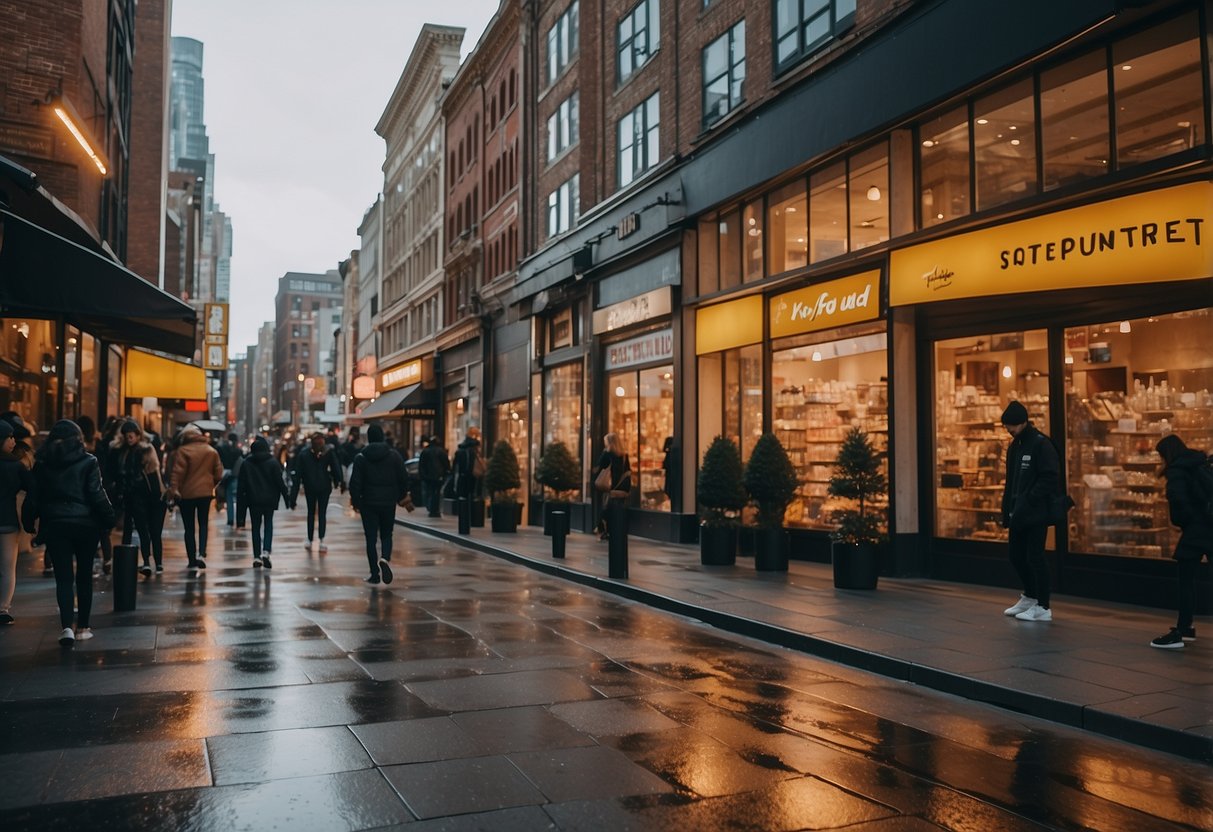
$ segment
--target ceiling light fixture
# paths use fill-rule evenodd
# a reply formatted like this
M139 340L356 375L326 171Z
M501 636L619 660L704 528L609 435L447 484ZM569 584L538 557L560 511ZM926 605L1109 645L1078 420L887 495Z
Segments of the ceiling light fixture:
M867 191L867 199L870 201L879 201L881 198L881 190L875 185L871 185Z
M1131 321L1125 320L1120 322L1119 327L1119 332L1123 334L1128 334L1132 332Z
M52 95L49 102L55 114L65 126L94 164L102 176L107 176L109 169L109 162L101 150L95 146L85 133L84 121L66 98L60 95Z

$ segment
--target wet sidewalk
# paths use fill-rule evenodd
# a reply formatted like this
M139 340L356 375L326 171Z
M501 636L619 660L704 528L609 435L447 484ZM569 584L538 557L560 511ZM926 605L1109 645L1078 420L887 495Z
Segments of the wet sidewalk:
M1213 761L1213 620L1197 618L1198 640L1181 650L1151 649L1148 641L1174 624L1174 612L1054 594L1052 623L1020 622L1001 613L1016 597L1009 590L925 579L883 578L875 592L836 590L830 565L793 561L787 574L755 572L752 559L741 557L733 567L700 566L698 547L630 538L628 580L608 579L607 544L590 535L574 533L567 538L564 561L551 557L551 540L534 528L520 528L517 534L492 534L488 526L459 537L454 518L431 519L421 511L397 517L404 526L734 632L915 684L1202 761Z

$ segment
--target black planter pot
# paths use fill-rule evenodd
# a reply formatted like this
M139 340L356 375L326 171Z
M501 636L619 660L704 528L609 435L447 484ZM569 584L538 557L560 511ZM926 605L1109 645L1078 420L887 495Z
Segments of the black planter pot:
M543 505L543 533L548 536L553 535L552 514L553 511L557 511L564 512L564 530L566 534L571 528L569 521L569 503L565 502L547 502L545 501Z
M470 501L470 523L472 527L485 527L485 517L486 513L484 500L480 499L474 499Z
M759 531L755 526L744 525L739 528L738 535L738 545L737 550L739 556L754 557L757 546L756 539Z
M835 588L848 589L873 590L877 587L880 555L880 548L873 544L846 544L834 541L831 548L834 582Z
M738 530L736 526L705 526L700 526L700 538L701 564L719 566L734 565L736 557Z
M521 513L522 504L506 503L495 503L490 506L491 524L491 531L495 533L516 533Z
M756 529L755 567L757 571L787 571L790 545L788 533L782 528Z

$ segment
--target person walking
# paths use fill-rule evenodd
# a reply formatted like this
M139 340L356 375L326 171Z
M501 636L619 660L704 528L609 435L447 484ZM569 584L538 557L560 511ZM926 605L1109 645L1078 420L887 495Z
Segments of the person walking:
M479 495L480 481L486 471L486 464L481 449L481 430L477 427L473 426L468 428L464 439L460 442L454 455L453 470L456 478L455 487L456 497L471 501Z
M190 569L205 569L210 505L214 498L214 492L224 473L218 453L209 443L207 435L191 423L180 432L181 443L174 454L169 495L178 503L185 530L185 542ZM197 540L195 540L195 524L197 524Z
M237 495L237 510L242 516L247 509L251 522L253 553L253 567L272 569L273 517L281 499L291 510L295 507L286 485L283 466L273 454L265 438L258 436L253 440L250 453L240 466L236 485Z
M19 542L20 526L17 504L18 493L28 496L32 488L32 474L15 453L16 441L11 423L0 419L0 625L14 624L11 607L15 591L17 559Z
M608 512L611 507L625 505L631 489L631 472L629 458L617 434L609 433L604 436L604 450L595 469L594 487L602 493L601 503L602 513L598 526L599 540L607 540L609 536Z
M34 459L33 449L30 443L32 433L20 415L14 411L7 411L0 414L0 420L8 423L12 429L14 438L16 442L12 452L17 458L28 470L32 470ZM31 551L37 546L29 534L23 532L19 536L18 553ZM51 577L54 573L48 552L43 550L43 577ZM24 499L28 498L28 494L24 494L19 502L18 511L21 511Z
M115 440L119 438L119 433L124 420L115 416L109 416L92 452L97 459L103 480L103 486L112 504L116 502L116 485L111 479L111 467L109 459L109 452ZM100 547L102 555L102 573L107 574L111 573L113 554L112 534L107 533L100 536ZM120 508L115 504L116 514L121 514Z
M425 506L429 517L441 517L441 497L444 483L451 473L451 465L449 457L438 435L433 435L420 453L418 464L418 474L421 481Z
M45 542L53 564L61 626L60 645L67 647L92 637L90 622L93 584L92 565L97 550L99 533L114 528L115 513L102 487L100 471L96 459L84 450L82 434L75 422L62 419L52 427L45 442L35 456L34 485L25 502L22 519L26 531L38 534ZM73 630L73 600L78 610Z
M236 504L235 469L238 462L242 456L242 451L238 443L238 436L234 433L229 433L216 447L223 469L223 476L219 486L219 491L223 498L222 502L224 507L227 524L231 529L235 524Z
M349 432L346 441L339 446L339 458L343 467L343 474L344 480L347 484L351 478L353 462L361 448L360 441L360 429L354 426Z
M384 440L383 428L373 424L367 431L368 443L355 458L349 485L350 505L360 513L366 541L366 549L370 573L365 581L373 585L381 583L390 584L394 578L390 565L396 505L404 501L408 494L407 474L403 460ZM377 540L381 551L376 551Z
M319 552L327 552L325 540L327 506L334 487L344 487L344 479L335 448L327 443L324 434L317 432L312 434L309 447L294 459L289 503L295 506L301 486L305 492L307 511L307 536L309 549L313 546L316 530L319 536Z
M1050 438L1032 425L1024 405L1013 399L1000 417L1012 440L1008 447L1002 503L1002 525L1009 530L1009 558L1024 588L1019 600L1003 612L1022 621L1048 622L1052 620L1050 604L1050 577L1044 551L1050 517L1050 501L1060 490L1060 466L1058 454Z
M138 532L142 563L140 571L145 576L153 574L151 564L154 557L156 573L163 573L163 553L162 540L164 505L164 487L161 475L159 456L137 422L128 419L122 423L119 435L111 443L107 456L114 505L121 507L126 516L123 526L123 545L130 545L133 531Z
M1194 615L1196 607L1199 565L1204 558L1213 559L1213 471L1209 458L1204 452L1187 447L1179 436L1170 433L1157 443L1156 449L1162 460L1161 476L1166 478L1166 495L1171 523L1182 530L1172 556L1177 566L1178 613L1176 626L1150 642L1151 647L1163 649L1182 649L1187 642L1195 641Z

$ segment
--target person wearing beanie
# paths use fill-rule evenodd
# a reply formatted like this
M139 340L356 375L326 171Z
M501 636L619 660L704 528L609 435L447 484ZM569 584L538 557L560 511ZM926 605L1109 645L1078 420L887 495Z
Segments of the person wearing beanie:
M335 448L327 443L324 435L318 432L311 435L309 447L297 454L292 463L291 490L290 505L295 506L301 487L305 493L307 512L307 536L309 550L314 543L315 533L319 533L319 552L327 552L325 540L327 507L333 488L344 486L344 477Z
M78 426L70 420L61 420L51 428L47 440L37 452L33 474L34 487L27 497L22 514L23 527L30 533L37 532L45 542L53 564L61 625L60 644L70 648L76 641L91 638L90 619L93 586L92 563L97 551L99 534L114 527L115 514L102 486L100 471L96 459L85 451L82 434ZM73 630L73 600L78 610L75 630Z
M1045 556L1045 545L1050 518L1050 505L1054 496L1061 492L1059 455L1050 438L1032 425L1026 408L1019 401L1010 401L1000 420L1012 438L1007 453L1002 509L1002 525L1009 530L1009 556L1023 586L1023 591L1018 601L1003 612L1022 621L1051 621L1050 596L1050 577Z
M1188 447L1179 436L1170 433L1157 443L1156 450L1163 461L1160 475L1166 478L1166 495L1171 523L1182 530L1172 556L1177 566L1178 613L1176 626L1150 642L1152 647L1163 649L1181 649L1196 638L1194 619L1200 562L1205 558L1213 559L1213 464L1205 453Z
M9 625L15 622L10 610L15 591L17 559L20 529L16 496L21 493L28 495L32 487L32 476L29 470L14 453L16 442L12 425L6 421L0 419L0 625Z
M247 512L251 519L253 562L255 568L272 569L273 516L281 500L293 509L293 505L285 483L283 466L271 452L269 445L264 437L258 436L252 442L249 456L240 464L236 482L237 502L237 512L242 516Z
M223 469L218 453L209 443L208 437L195 425L189 424L180 432L181 442L174 455L169 494L179 505L185 531L185 541L189 569L206 569L205 559L208 537L209 513L215 490L223 476ZM197 541L195 541L195 524L197 524Z
M116 506L120 506L124 514L122 541L124 545L130 545L134 531L138 532L142 561L141 574L148 576L152 574L152 561L154 557L156 574L163 573L163 552L162 539L165 509L163 499L165 490L161 475L159 457L139 424L131 419L121 423L119 434L110 442L106 457L108 470L106 479L110 484L109 492Z
M370 574L364 581L373 585L381 583L390 584L394 578L390 564L396 505L405 499L408 493L407 475L403 458L385 443L383 429L378 425L372 425L367 432L368 443L355 458L349 485L351 507L360 512L366 541L366 548ZM380 549L377 553L377 540Z

